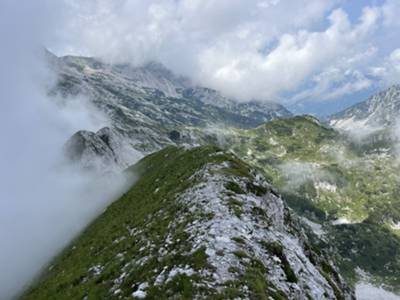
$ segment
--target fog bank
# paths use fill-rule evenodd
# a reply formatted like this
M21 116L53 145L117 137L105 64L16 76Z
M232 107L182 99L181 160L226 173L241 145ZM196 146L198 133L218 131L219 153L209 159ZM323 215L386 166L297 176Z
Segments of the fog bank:
M0 51L0 189L0 265L2 269L0 273L0 299L6 300L11 298L30 282L34 275L76 235L91 220L112 200L118 195L122 187L122 180L116 176L112 178L102 179L96 174L83 173L67 165L62 154L62 148L67 138L80 129L96 130L107 124L103 116L99 116L86 105L81 105L82 100L71 100L68 105L61 107L47 97L46 88L55 77L45 67L42 44L49 38L53 38L56 21L62 21L62 5L53 1L29 1L18 5L13 1L5 0L0 3L0 35L3 39Z

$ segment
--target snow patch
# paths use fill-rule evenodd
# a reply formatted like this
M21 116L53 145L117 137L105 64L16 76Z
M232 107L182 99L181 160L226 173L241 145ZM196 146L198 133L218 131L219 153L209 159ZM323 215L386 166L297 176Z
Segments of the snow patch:
M315 187L318 189L320 189L328 191L334 193L337 191L337 186L326 181L315 182Z
M333 221L332 220L332 225L336 225L349 224L353 224L358 223L353 221L352 221L344 217L341 217L337 219Z
M357 283L355 288L356 298L358 300L400 300L400 295L397 295L380 287L377 287L369 283L362 282L362 283Z

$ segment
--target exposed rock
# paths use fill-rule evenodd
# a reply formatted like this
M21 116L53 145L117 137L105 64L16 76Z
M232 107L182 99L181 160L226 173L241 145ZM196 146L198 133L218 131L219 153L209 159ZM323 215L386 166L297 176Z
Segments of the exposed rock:
M398 113L400 110L400 85L395 85L387 89L376 94L368 99L330 117L329 123L336 128L352 131L356 130L361 131L380 129L384 127L395 126L398 119Z
M51 55L50 64L58 75L58 80L55 86L51 89L50 93L67 97L80 94L84 95L92 101L94 105L108 116L113 127L129 139L134 141L133 146L139 151L146 154L159 150L167 145L176 144L176 141L170 139L168 133L174 130L183 131L187 127L203 128L213 126L231 126L241 128L254 127L272 119L288 117L292 114L280 104L252 101L248 103L239 103L233 99L224 96L216 90L194 86L189 79L177 76L160 64L152 62L138 68L127 65L110 65L93 58L67 56L59 58Z
M66 143L64 147L66 157L79 165L85 169L94 170L103 173L120 170L127 167L131 164L139 159L142 155L126 143L125 139L109 127L104 127L96 133L82 130L74 134Z
M146 157L130 170L140 175L135 183L127 193L114 203L74 242L74 250L66 249L54 266L33 289L24 295L21 299L82 299L89 294L102 299L128 299L132 297L150 299L293 299L300 300L317 299L354 299L353 294L336 270L335 266L322 250L318 249L301 221L292 214L279 196L275 195L263 177L233 155L214 147L193 148L188 150L170 147Z

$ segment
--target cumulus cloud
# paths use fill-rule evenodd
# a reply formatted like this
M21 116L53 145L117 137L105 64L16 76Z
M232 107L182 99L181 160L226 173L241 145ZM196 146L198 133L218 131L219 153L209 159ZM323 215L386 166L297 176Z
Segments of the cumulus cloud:
M278 76L274 74L285 63L287 70L286 58L291 55L291 51L300 51L311 33L299 32L299 28L317 25L321 23L326 12L335 5L335 0L323 1L266 1L255 0L249 1L200 1L196 0L180 1L123 1L113 2L100 0L82 4L75 2L77 18L68 26L72 45L81 45L75 49L75 53L85 50L88 54L102 57L112 62L128 62L139 64L149 60L158 60L179 73L190 76L201 84L220 89L230 95L239 98L264 98L276 91L274 79ZM308 74L309 70L303 70L308 60L304 60L299 67L282 74L282 82L278 87L293 87L292 78L299 82L301 77ZM302 60L307 48L291 58L294 61Z
M205 78L209 78L210 82L223 90L228 90L244 98L255 98L259 97L268 98L280 92L293 90L303 83L305 79L315 72L331 65L353 51L354 47L374 29L378 15L374 10L368 8L364 10L363 16L358 24L352 26L345 12L339 9L334 11L329 17L330 25L325 31L317 32L300 31L295 34L286 34L281 37L276 47L266 55L259 53L245 53L240 56L236 53L236 60L233 56L228 60L234 62L229 65L223 65L225 52L217 48L206 60L214 70L217 65L217 71L207 70ZM242 83L249 89L243 88Z
M398 1L394 0L387 0L382 7L382 11L384 16L384 25L387 26L400 26L400 21L398 16L400 15L400 4Z
M358 70L356 69L351 69L341 68L339 65L334 67L331 67L312 77L311 82L312 86L310 88L306 88L294 95L289 101L295 103L300 103L303 101L329 101L367 89L373 85L373 81L367 76Z
M387 0L380 7L366 4L351 15L359 15L358 19L351 18L341 7L341 0L316 1L258 0L243 1L235 0L210 0L160 1L128 0L114 1L98 0L86 1L68 0L71 18L63 35L66 43L58 45L60 53L67 51L101 57L112 62L129 62L135 65L157 59L176 72L192 77L197 83L221 90L226 94L242 100L256 99L263 100L277 100L289 94L289 102L311 97L318 101L336 99L369 88L371 84L366 66L373 66L382 55L376 35L381 35L382 30L391 30L397 23L396 12L399 8L398 1ZM344 73L346 79L327 84L328 77L336 71Z
M371 67L369 70L370 75L375 77L376 79L380 81L383 86L387 86L400 83L400 47L392 51L389 55L384 58L382 64L375 66Z

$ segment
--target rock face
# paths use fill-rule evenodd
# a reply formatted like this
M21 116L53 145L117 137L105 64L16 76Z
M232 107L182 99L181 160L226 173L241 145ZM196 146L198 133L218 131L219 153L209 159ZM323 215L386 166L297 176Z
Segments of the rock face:
M109 207L63 254L54 264L40 282L26 293L22 299L180 299L354 299L353 294L343 281L332 263L313 241L318 238L305 230L304 224L288 210L281 198L272 191L270 186L260 175L234 156L215 147L208 146L188 150L170 147L146 157L131 169L139 178L127 193Z
M137 150L146 153L158 150L167 145L175 143L167 135L173 130L183 131L187 127L203 128L209 126L230 126L242 128L255 127L268 120L291 116L290 112L280 105L275 103L261 103L254 101L245 104L237 102L212 89L194 86L189 79L177 76L158 63L150 63L141 67L133 67L126 65L112 65L106 64L92 58L76 57L69 56L60 58L51 55L49 60L52 67L58 75L57 84L51 89L51 93L64 96L85 95L102 111L111 119L111 126L127 137Z
M400 85L395 85L379 93L366 100L330 117L330 125L340 129L349 130L361 130L366 128L377 129L384 127L387 127L395 125L398 119L398 113L400 110Z
M135 161L143 156L126 143L123 137L108 127L104 127L96 133L82 130L74 134L65 144L64 149L67 158L72 161L78 164L85 169L92 170L103 173L110 171L117 171L126 168Z

